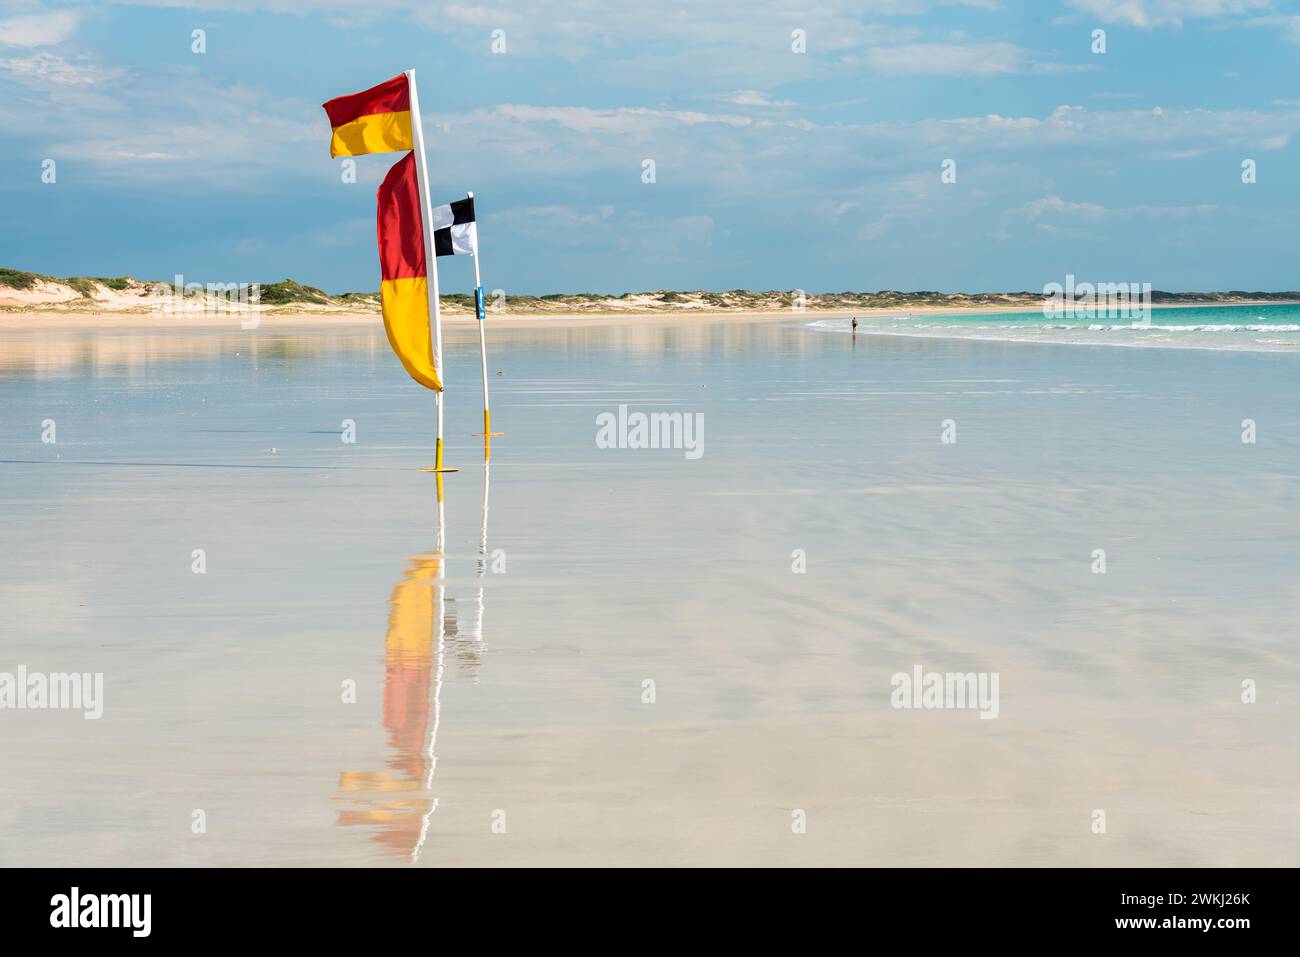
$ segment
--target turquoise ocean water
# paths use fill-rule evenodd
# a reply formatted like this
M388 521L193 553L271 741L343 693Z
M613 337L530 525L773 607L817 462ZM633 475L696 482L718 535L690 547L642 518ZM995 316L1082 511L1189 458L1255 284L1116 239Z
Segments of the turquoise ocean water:
M1014 341L1037 341L1128 346L1189 348L1258 351L1300 351L1300 304L1285 304L1194 307L1153 307L1149 323L1099 312L1095 316L1047 317L1040 312L981 313L958 315L918 315L889 318L859 316L859 333ZM849 318L815 320L808 325L819 331L850 332Z

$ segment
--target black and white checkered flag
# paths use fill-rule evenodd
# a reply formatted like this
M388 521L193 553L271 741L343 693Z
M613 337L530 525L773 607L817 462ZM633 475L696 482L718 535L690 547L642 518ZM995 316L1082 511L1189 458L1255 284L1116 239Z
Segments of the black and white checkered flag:
M432 208L434 248L436 257L476 253L477 241L473 196Z

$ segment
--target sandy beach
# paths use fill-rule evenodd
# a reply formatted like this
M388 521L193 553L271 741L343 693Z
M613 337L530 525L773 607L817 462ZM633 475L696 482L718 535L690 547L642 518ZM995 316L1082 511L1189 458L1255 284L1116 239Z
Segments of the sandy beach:
M1296 355L837 334L808 325L822 316L495 319L489 328L496 440L484 465L473 322L448 323L448 456L441 524L431 464L432 400L400 375L376 318L269 318L257 329L152 327L136 318L0 317L4 550L0 565L0 668L103 673L103 718L56 711L15 712L1 761L0 864L491 865L495 864L1296 865L1300 751L1289 704L1300 691L1291 620L1300 592L1288 570L1300 516ZM999 711L898 709L891 701L893 678L916 669L999 675ZM703 416L702 451L599 447L598 417L623 407ZM1258 423L1258 442L1242 443L1245 418Z

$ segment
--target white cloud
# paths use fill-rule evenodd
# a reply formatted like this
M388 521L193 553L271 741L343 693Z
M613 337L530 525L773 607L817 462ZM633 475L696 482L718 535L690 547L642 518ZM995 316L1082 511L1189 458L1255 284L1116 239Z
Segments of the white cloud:
M1127 207L1107 207L1099 204L1084 202L1069 202L1056 195L1051 195L1030 202L1020 208L1019 214L1032 223L1047 219L1061 219L1086 222L1096 222L1108 219L1124 220L1181 219L1211 215L1219 211L1219 207L1212 204L1199 204L1184 206L1162 206L1142 205Z
M873 47L866 52L865 63L876 72L898 75L987 76L1017 72L1027 60L1026 52L1010 42L988 43L914 43L888 47ZM846 62L855 62L855 58L846 58Z
M870 123L790 121L712 113L623 108L596 109L511 105L430 117L458 147L440 155L438 178L459 188L467 183L485 194L498 190L563 202L581 196L585 216L598 204L657 203L665 186L680 195L707 197L708 209L724 224L729 209L751 205L755 195L773 208L817 209L827 226L843 224L845 241L871 238L926 221L941 229L943 215L983 216L990 223L1031 196L1042 196L1034 223L1071 227L1109 221L1103 208L1089 209L1091 197L1063 194L1061 187L1096 169L1125 169L1135 162L1173 161L1200 151L1228 152L1229 173L1243 157L1276 145L1279 137L1300 135L1300 109L1092 111L1068 104L1039 115L988 115ZM963 184L959 191L939 184L941 158L957 157ZM1173 223L1177 210L1135 207L1130 216ZM658 185L640 184L642 159L656 160ZM553 212L556 223L568 221L559 210L529 218L537 224ZM1015 215L1007 225L1030 223L1024 214Z
M716 98L722 101L741 106L770 107L789 107L797 105L794 101L775 99L758 90L738 90Z
M23 47L39 47L56 45L68 39L76 30L81 14L72 10L57 10L16 16L0 20L0 46Z
M0 58L0 71L6 72L18 79L32 85L79 86L91 86L117 75L118 71L106 70L93 65L72 63L57 55L43 51L24 57Z
M668 126L696 126L704 124L719 124L736 127L752 125L755 121L750 117L722 114L712 114L690 111L675 111L636 107L622 107L607 109L599 109L584 107L549 107L511 104L505 104L493 108L499 116L527 123L551 123L582 133L644 133L653 128Z
M589 241L594 230L600 227L614 216L614 208L610 206L588 207L554 204L555 205L520 206L503 211L495 216L496 221L516 233L567 245L584 245Z
M1079 106L1061 105L1046 117L989 115L981 117L924 120L907 123L869 125L873 137L922 145L931 142L1003 150L1021 150L1063 145L1075 145L1097 151L1120 151L1131 155L1138 147L1204 146L1209 144L1217 148L1260 147L1275 137L1300 133L1300 111L1291 108L1266 111L1242 110L1168 110L1157 106L1151 110L1091 111Z
M503 210L491 216L491 227L511 236L516 242L535 243L550 248L586 249L599 251L599 255L620 258L653 256L658 260L689 261L710 250L715 226L713 218L707 214L675 215L654 209L620 208L613 205L578 206L559 204L538 206L521 206Z
M310 163L325 155L329 132L322 112L296 103L282 101L238 85L224 85L195 72L169 72L164 82L71 65L47 54L39 54L15 66L14 61L0 61L0 67L24 82L10 87L0 111L10 107L24 118L24 131L41 144L42 155L75 156L86 165L84 177L104 182L166 183L203 181L207 187L233 191L262 189L269 180L288 171L317 171L318 175L338 176L335 165Z
M1104 23L1128 25L1148 29L1165 26L1179 27L1187 20L1199 19L1212 20L1239 15L1271 7L1271 0L1068 0L1071 6L1097 17Z
M1249 19L1244 25L1250 27L1280 29L1285 40L1292 43L1300 43L1300 15L1271 15Z
M1088 203L1067 202L1060 197L1053 195L1034 200L1022 207L1021 213L1029 220L1038 220L1049 214L1066 214L1094 220L1105 214L1105 207L1096 204Z
M871 47L918 41L922 32L916 25L892 18L917 16L954 5L993 8L987 0L830 0L792 7L787 0L715 0L668 12L648 12L642 5L591 0L513 0L482 6L460 0L444 3L422 0L286 0L118 0L136 5L182 7L323 17L328 23L342 19L357 23L400 21L453 38L464 49L487 53L492 29L504 29L509 57L595 63L595 83L606 79L660 89L687 81L714 87L752 87L843 72L828 55L847 55ZM797 28L806 32L809 56L791 53L791 31Z

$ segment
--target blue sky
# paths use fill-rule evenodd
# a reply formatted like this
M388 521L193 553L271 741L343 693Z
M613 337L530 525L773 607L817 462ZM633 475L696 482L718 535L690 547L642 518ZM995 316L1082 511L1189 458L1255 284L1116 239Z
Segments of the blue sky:
M196 0L85 4L0 1L0 265L51 273L266 282L290 276L336 292L377 288L373 190L397 155L360 157L357 183L343 183L320 103L416 68L436 202L476 192L485 285L516 294L670 288L1036 290L1071 273L1087 281L1140 281L1165 289L1300 289L1300 7L1277 0L826 0L810 5L762 0L623 5L598 2L435 3L418 0ZM468 261L441 261L444 290L471 286ZM1256 161L1257 183L1242 184L1242 160ZM57 182L41 183L44 159L57 161ZM206 54L192 53L192 30L206 31ZM956 183L940 182L944 160L956 161ZM642 183L643 160L655 160L656 183ZM1106 53L1091 52L1095 29L1106 31ZM792 52L793 30L805 31L806 54ZM492 31L504 30L506 52L492 53Z

